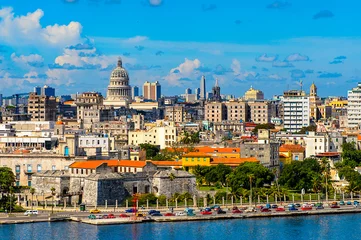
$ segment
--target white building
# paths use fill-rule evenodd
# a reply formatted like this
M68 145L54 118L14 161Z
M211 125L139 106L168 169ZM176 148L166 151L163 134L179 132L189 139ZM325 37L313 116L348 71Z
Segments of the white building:
M94 134L90 135L87 135L79 136L78 140L78 144L81 154L89 155L93 154L98 150L96 149L101 149L102 156L103 155L109 155L109 151L114 150L115 148L115 142L113 137L109 137L105 135L101 134Z
M145 143L148 143L154 145L159 145L161 149L163 149L167 147L171 147L176 141L177 143L177 129L174 124L173 122L168 122L164 123L159 121L154 126L146 130L143 130L129 131L128 144L133 145L137 145Z
M347 113L348 127L351 128L359 128L359 126L361 122L361 82L359 82L357 86L351 90L348 91L348 102Z
M6 137L15 136L15 130L11 124L1 124L0 127L0 136L2 137Z
M316 134L315 132L309 132L308 136L304 139L306 144L306 158L319 154L327 152L342 152L342 145L344 141L344 139L341 134L337 132L327 133L320 133Z
M301 91L292 90L284 92L283 102L284 108L284 128L289 132L298 132L302 127L306 127L310 125L309 106L309 97L306 96L305 92Z

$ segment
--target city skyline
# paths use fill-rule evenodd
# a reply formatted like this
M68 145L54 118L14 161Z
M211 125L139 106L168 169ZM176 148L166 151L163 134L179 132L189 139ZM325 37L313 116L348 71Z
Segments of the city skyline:
M186 88L194 89L199 87L201 76L205 75L208 86L212 86L217 77L223 94L242 96L251 85L263 91L268 99L275 94L281 95L286 89L299 89L298 83L302 79L304 88L308 89L313 81L318 87L320 96L334 95L347 96L347 90L356 86L361 79L361 73L359 67L361 53L356 50L360 40L357 32L352 26L358 22L357 9L361 4L352 2L353 9L347 2L342 5L336 1L302 2L272 1L244 2L228 1L216 3L184 1L177 3L173 1L151 0L147 1L87 0L63 0L55 1L51 4L38 0L27 2L16 2L4 0L0 13L0 94L9 95L19 92L30 92L35 86L47 84L56 88L59 95L88 91L98 91L105 95L111 71L116 65L117 57L121 56L128 72L131 86L142 86L145 81L153 82L159 81L162 86L162 92L166 95L182 94ZM207 92L212 90L208 87Z

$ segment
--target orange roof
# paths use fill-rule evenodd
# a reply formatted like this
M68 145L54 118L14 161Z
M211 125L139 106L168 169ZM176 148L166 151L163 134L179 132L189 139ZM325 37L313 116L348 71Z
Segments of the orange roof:
M285 154L281 153L280 155L279 153L279 157L286 158L287 158L289 157Z
M245 162L258 162L260 161L256 159L258 158L252 157L248 157L250 158L213 158L213 162L212 160L211 163L212 165L223 164L231 166L237 166Z
M227 153L238 152L238 153L240 152L240 148L215 148L207 146L203 147L195 147L195 151L206 153L214 153L212 152Z
M26 154L30 153L30 151L26 149L18 149L13 152L15 154Z
M182 161L149 161L155 165L160 166L182 166Z
M298 144L284 144L280 146L279 151L280 152L304 152L305 150L305 148Z
M90 161L85 161L75 162L68 167L73 168L93 169L95 169L104 163L105 163L110 167L118 167L116 166L123 167L130 167L143 168L146 164L146 162L144 161L140 161L122 160L88 160Z
M74 104L75 101L73 100L70 100L66 101L62 104L66 105L70 105Z
M357 137L357 140L360 141L361 141L361 137L360 133Z
M201 152L189 152L191 153L187 153L182 156L183 157L211 157L209 154Z
M323 153L319 153L315 155L318 157L335 157L340 156L340 153L338 152L325 152Z

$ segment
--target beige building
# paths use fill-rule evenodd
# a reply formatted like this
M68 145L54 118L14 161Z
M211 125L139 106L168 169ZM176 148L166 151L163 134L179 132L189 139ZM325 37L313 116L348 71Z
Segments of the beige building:
M186 116L186 112L183 106L166 106L164 116L165 114L165 119L179 123L181 123L185 121Z
M251 88L245 92L244 98L246 101L251 100L263 100L264 98L264 93L262 91L254 89L251 85Z
M204 117L205 115L205 120L212 122L221 122L224 120L226 120L227 114L226 106L224 103L218 102L207 102L205 105L205 110Z
M81 127L89 131L92 131L92 124L104 121L109 121L113 120L114 116L113 112L114 112L112 107L103 107L103 97L100 93L94 92L85 92L80 95L76 98L77 112L77 117Z
M264 100L260 100L258 101L252 101L248 102L249 107L250 111L250 120L255 123L260 124L264 124L269 123L271 122L271 118L275 116L276 115L275 106L271 102Z
M143 86L143 95L144 99L156 101L161 97L161 86L158 81L157 81L153 83L146 81Z
M230 121L240 121L242 120L244 122L248 121L248 107L247 102L243 101L228 101L230 102L226 102L225 104L227 111L227 120Z
M0 166L8 167L12 169L15 175L16 179L16 186L31 186L32 182L32 175L37 172L48 170L67 170L69 165L71 165L75 159L55 154L51 154L29 153L29 151L23 150L23 151L10 154L0 154Z
M31 121L56 121L56 107L57 105L55 97L50 97L43 95L38 95L35 93L30 93L29 99L28 102L28 112L31 116Z
M147 128L147 130L141 130L129 131L128 142L129 145L134 145L138 146L139 144L148 143L154 145L159 145L162 150L167 147L171 147L173 144L177 142L177 129L173 122L164 122L158 120L156 124L151 127Z

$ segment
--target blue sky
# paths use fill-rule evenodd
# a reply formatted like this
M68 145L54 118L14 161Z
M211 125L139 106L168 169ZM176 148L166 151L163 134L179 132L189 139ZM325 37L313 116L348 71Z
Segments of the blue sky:
M111 71L120 55L129 72L131 85L141 86L144 81L161 81L163 94L170 95L183 93L185 89L199 87L199 80L203 73L206 77L208 92L218 77L222 93L240 96L251 86L263 90L268 98L275 94L282 94L283 90L300 88L298 83L301 79L306 89L315 81L321 96L334 95L346 95L348 90L361 80L361 50L360 21L361 2L353 0L320 0L316 1L306 0L280 1L266 0L248 1L244 0L202 1L192 0L43 0L2 0L0 10L0 93L7 95L17 92L29 92L33 86L47 84L56 87L58 94L66 94L85 91L100 91L105 94Z

